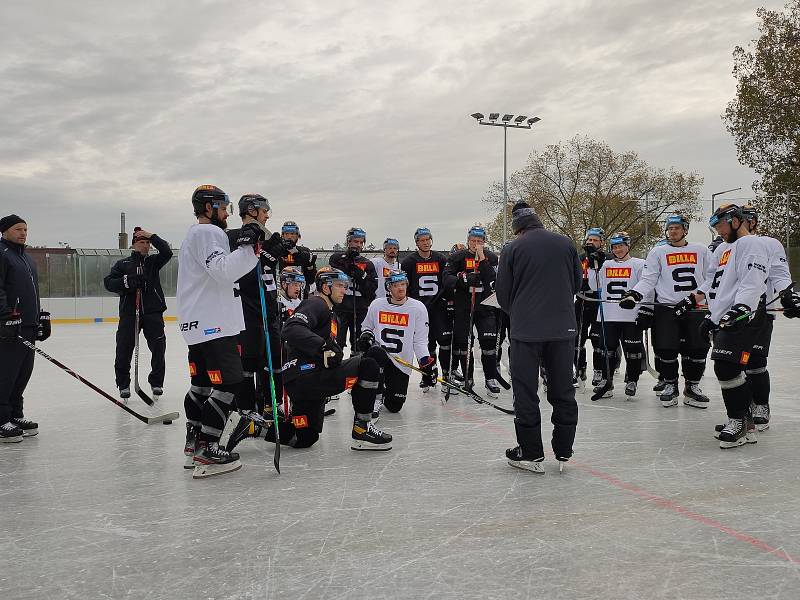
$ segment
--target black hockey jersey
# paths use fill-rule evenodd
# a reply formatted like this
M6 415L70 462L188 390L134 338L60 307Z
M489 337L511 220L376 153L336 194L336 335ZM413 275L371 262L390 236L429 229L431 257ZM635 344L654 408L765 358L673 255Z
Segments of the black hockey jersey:
M423 258L418 252L414 252L402 260L401 267L409 279L408 296L420 301L428 307L442 299L451 299L456 282L456 278L446 270L447 258L442 254L432 250L430 258Z

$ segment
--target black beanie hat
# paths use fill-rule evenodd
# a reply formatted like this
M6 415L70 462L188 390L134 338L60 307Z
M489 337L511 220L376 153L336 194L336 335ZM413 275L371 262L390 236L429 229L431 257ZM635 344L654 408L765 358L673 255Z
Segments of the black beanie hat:
M3 233L12 227L20 223L25 223L27 222L16 214L11 214L0 219L0 233Z
M515 235L524 230L536 227L544 227L533 209L525 202L517 202L512 209L512 232Z

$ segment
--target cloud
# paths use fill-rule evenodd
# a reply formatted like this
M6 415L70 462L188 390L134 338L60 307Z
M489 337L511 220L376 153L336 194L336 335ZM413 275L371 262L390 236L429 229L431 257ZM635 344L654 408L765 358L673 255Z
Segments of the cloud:
M217 183L233 197L254 190L271 198L275 221L297 220L309 244L332 246L351 225L363 226L375 244L391 235L410 245L415 227L430 225L441 248L462 239L469 225L488 218L480 200L492 181L502 178L502 136L497 129L476 126L467 116L474 111L514 111L544 118L532 131L509 132L509 171L521 167L531 149L582 133L606 140L619 150L634 149L654 165L696 171L706 176L706 194L729 187L748 187L754 175L737 164L732 140L718 118L735 89L730 73L732 48L756 36L755 7L745 0L674 3L547 0L498 4L486 2L340 2L244 3L224 2L54 3L46 2L6 3L0 10L6 33L0 45L0 73L4 82L0 126L0 212L25 212L31 226L31 243L52 244L66 239L74 246L114 246L120 211L178 245L191 221L189 198L196 184Z

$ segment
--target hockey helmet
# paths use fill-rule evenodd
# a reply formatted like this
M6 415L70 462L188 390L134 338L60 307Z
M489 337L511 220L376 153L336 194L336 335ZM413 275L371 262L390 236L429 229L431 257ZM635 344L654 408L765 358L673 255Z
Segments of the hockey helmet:
M395 271L391 271L386 277L384 283L385 288L388 293L392 285L396 283L404 282L408 283L408 279L407 275L404 271L399 270Z

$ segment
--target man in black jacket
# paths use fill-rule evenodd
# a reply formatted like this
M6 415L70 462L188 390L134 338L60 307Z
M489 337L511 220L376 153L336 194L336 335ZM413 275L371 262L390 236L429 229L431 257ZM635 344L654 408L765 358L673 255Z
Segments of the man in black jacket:
M374 264L369 260L360 254L366 242L366 233L362 228L352 227L346 234L347 251L343 253L339 252L331 255L329 261L330 266L344 272L351 279L351 285L347 290L342 302L333 308L341 324L337 337L337 343L344 348L349 330L350 335L351 354L357 353L357 341L361 333L361 324L366 316L369 305L375 298L378 285L377 273Z
M32 373L35 353L17 339L18 335L31 342L46 340L50 335L50 313L40 310L40 302L37 270L34 262L25 252L25 244L27 237L27 223L17 215L9 215L0 219L0 302L0 442L21 442L24 437L35 436L38 432L38 424L25 418L23 414L23 394Z
M137 311L139 314L139 328L144 334L151 353L151 372L148 378L155 400L163 394L166 343L163 314L167 308L160 280L159 270L174 256L167 242L156 235L137 227L134 231L131 256L117 262L104 280L105 289L120 296L119 309L120 319L116 335L115 379L122 399L130 398L130 364L137 334L135 325ZM158 254L150 255L151 245L158 250Z
M576 322L572 299L581 286L582 270L575 247L567 237L545 230L531 207L522 202L515 205L512 214L512 230L517 238L505 246L501 254L496 286L497 299L501 307L510 317L511 354L515 365L525 365L512 370L517 447L505 451L512 466L540 473L544 472L542 464L544 457L541 433L541 419L538 393L538 376L540 364L544 365L548 375L547 398L553 407L552 420L554 426L552 444L557 461L566 461L571 457L578 415L572 378L573 353L575 349Z

